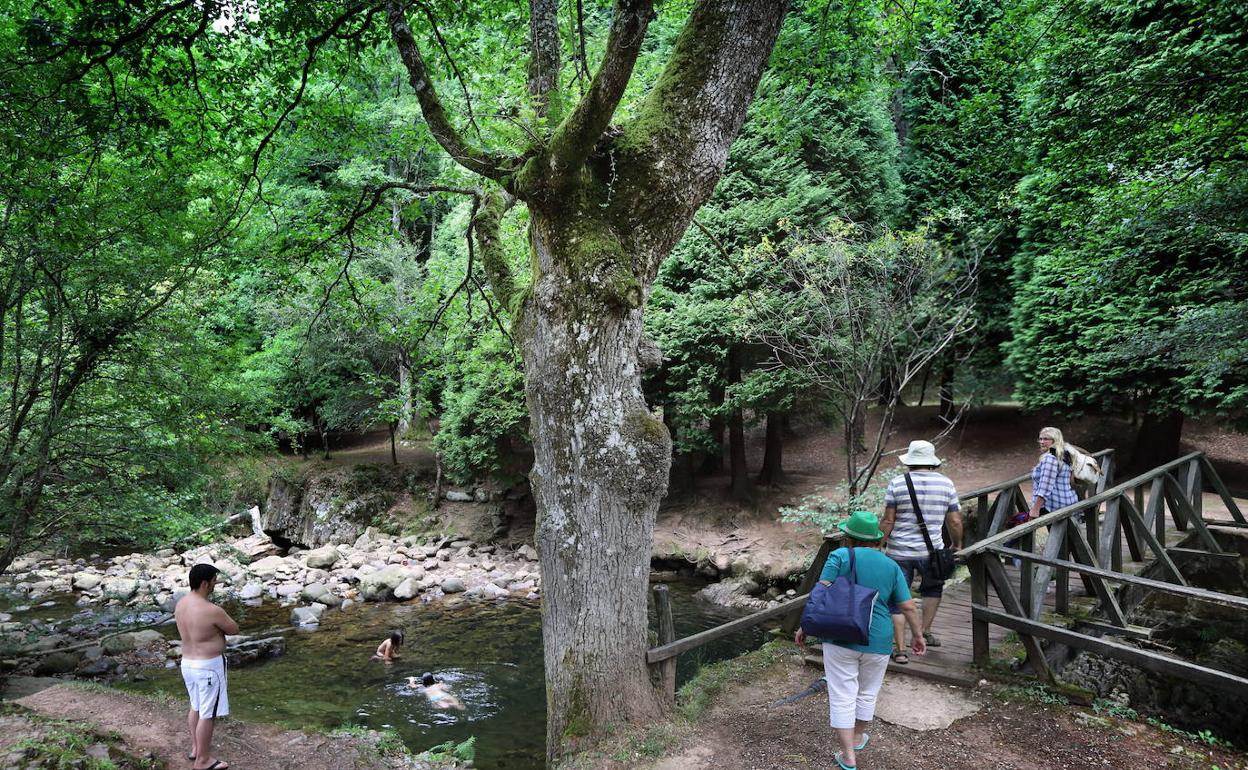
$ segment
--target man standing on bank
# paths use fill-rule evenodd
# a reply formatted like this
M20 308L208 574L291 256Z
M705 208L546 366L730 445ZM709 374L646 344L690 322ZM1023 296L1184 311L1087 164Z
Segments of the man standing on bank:
M942 464L931 442L916 439L899 459L909 471L892 479L886 489L883 515L880 525L887 539L886 553L901 567L907 586L912 585L916 571L920 576L919 595L922 599L922 622L923 636L928 647L940 647L941 641L930 632L943 592L944 581L934 574L931 562L933 550L945 547L941 526L946 524L950 537L949 547L961 550L963 533L958 496L952 480L935 470ZM898 608L891 608L894 633L893 660L899 663L909 663L904 636L906 623ZM916 516L915 499L920 508ZM912 495L908 481L914 486Z
M228 715L229 709L224 658L225 636L238 633L238 625L227 613L208 599L215 586L219 570L211 564L201 563L193 566L189 574L190 593L178 601L174 613L182 645L181 669L190 700L188 719L192 748L188 756L194 770L229 770L227 764L210 756L210 746L216 718Z

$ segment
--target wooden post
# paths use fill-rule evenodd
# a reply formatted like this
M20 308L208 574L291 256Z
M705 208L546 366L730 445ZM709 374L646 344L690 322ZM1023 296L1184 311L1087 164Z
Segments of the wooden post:
M973 556L969 562L972 603L988 606L988 575L984 560L988 558L997 558L989 553L985 552ZM986 666L990 661L990 648L989 625L987 621L972 617L973 643L973 660L977 666Z
M1241 523L1246 523L1245 517L1238 507L1235 501L1214 467L1208 457L1202 454L1200 458L1205 472L1214 489L1219 495L1235 521Z
M658 645L661 646L675 641L676 637L668 585L660 584L652 588L658 625ZM676 658L672 657L657 663L664 694L669 706L674 704L676 665Z
M1019 566L1020 574L1020 580L1019 595L1022 601L1022 613L1024 617L1032 618L1033 594L1033 586L1035 569L1033 563L1023 560ZM1029 532L1022 538L1019 548L1031 553L1035 551L1033 533Z
M1069 615L1069 601L1070 573L1068 569L1058 568L1057 573L1055 603L1055 609L1058 614ZM1063 528L1058 558L1064 560L1068 560L1070 551L1068 530L1069 526Z

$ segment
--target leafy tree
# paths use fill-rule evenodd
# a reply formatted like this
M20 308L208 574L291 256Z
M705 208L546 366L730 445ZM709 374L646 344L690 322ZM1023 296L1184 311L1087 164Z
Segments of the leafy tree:
M1018 298L1011 320L1014 332L1009 361L1019 379L1018 392L1026 404L1075 414L1090 410L1137 413L1143 416L1133 459L1141 466L1176 457L1184 414L1242 409L1246 369L1241 350L1220 348L1210 318L1233 318L1245 301L1247 208L1244 114L1248 104L1248 86L1241 75L1248 63L1248 46L1242 45L1243 13L1233 4L1184 2L1155 7L1121 2L1105 4L1072 3L1046 51L1026 108L1034 129L1035 166L1023 184L1025 246L1017 261Z

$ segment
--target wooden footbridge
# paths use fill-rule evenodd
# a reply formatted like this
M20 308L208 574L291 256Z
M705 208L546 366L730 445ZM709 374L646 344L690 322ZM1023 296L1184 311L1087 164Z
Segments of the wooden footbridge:
M1056 679L1050 652L1060 646L1089 651L1154 672L1241 694L1248 693L1248 679L1193 662L1147 644L1152 630L1129 623L1130 609L1150 593L1158 592L1241 610L1248 623L1248 597L1206 590L1189 585L1181 567L1197 558L1240 558L1239 551L1227 552L1216 537L1216 528L1248 529L1244 515L1204 453L1192 453L1117 484L1113 450L1096 453L1104 472L1100 482L1077 503L1008 530L1003 527L1013 514L1030 506L1022 487L1031 480L1025 475L961 495L968 522L967 535L975 540L958 554L968 567L948 583L932 630L942 643L906 664L890 663L891 670L959 684L971 684L991 668L993 650L1002 646L1012 630L1024 646L1027 667L1047 682ZM794 600L683 639L675 640L664 588L656 587L660 645L647 652L647 660L672 689L677 654L751 626L783 618L781 632L791 634L806 598L837 538L824 539ZM1205 518L1203 489L1208 486L1227 513L1216 519Z

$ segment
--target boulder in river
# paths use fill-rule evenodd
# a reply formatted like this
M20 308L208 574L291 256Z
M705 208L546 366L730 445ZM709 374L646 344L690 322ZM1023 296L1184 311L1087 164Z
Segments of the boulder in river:
M85 591L89 591L94 589L99 586L103 579L101 575L89 572L79 572L74 575L72 583L74 589Z
M308 552L306 556L306 564L309 569L332 569L337 563L341 557L340 552L332 545L325 546Z
M72 652L65 652L54 652L41 658L35 666L34 670L35 676L43 676L72 673L77 667L80 659L78 655Z
M105 597L122 601L128 600L135 594L138 589L138 581L131 578L111 578L103 581L102 588Z
M455 593L461 593L466 591L467 587L462 579L455 577L449 577L442 581L441 587L443 592L448 594Z

